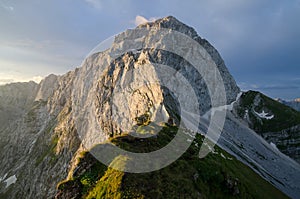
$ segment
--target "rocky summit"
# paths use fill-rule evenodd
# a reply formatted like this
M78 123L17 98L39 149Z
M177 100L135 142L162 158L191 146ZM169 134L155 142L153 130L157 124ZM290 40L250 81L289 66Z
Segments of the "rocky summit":
M8 84L0 87L0 143L1 147L0 198L225 198L288 198L297 198L300 194L300 179L299 150L295 145L299 144L299 120L290 118L299 115L289 109L283 117L274 104L262 97L249 97L247 93L242 94L217 50L206 40L197 35L195 30L171 16L141 25L132 30L128 30L116 36L110 48L90 54L79 67L62 76L50 75L37 84L33 82ZM176 132L181 133L189 145L180 157L160 170L144 173L131 173L113 169L116 164L118 168L135 167L131 159L121 154L106 165L96 159L95 151L114 145L127 151L138 153L149 153L160 149L176 138ZM223 129L217 144L205 158L200 159L198 154L202 144L211 147L203 139L209 127L210 119L217 111L225 111L226 115L224 126L216 122L213 126ZM201 117L199 124L195 126L190 118L183 118L184 111L192 113L193 118ZM226 91L225 101L219 100L222 88ZM207 80L219 78L217 82ZM200 72L194 67L200 65ZM222 87L217 83L222 82Z

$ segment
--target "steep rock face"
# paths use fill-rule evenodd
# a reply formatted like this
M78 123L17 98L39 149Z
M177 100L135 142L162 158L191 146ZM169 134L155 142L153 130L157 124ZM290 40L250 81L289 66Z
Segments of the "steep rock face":
M269 142L274 147L278 149L285 154L289 156L295 160L299 163L300 163L300 149L299 151L300 145L300 124L289 128L285 129L278 132L267 132L262 134L263 138Z
M164 28L174 30L189 36L199 43L206 51L210 56L217 66L221 74L223 79L226 92L227 104L229 104L235 100L237 95L238 94L240 90L236 84L235 80L229 72L226 66L224 61L217 50L205 39L201 38L194 29L179 21L175 18L172 16L168 16L170 17L163 18L151 23L143 24L138 27L141 28Z
M23 113L9 122L6 127L0 130L2 150L0 154L1 161L0 164L1 169L0 174L0 198L51 198L55 193L55 188L58 182L63 178L67 177L70 162L80 145L80 141L77 135L71 115L70 89L72 88L72 81L74 77L74 71L63 76L59 77L52 75L43 80L40 85L34 84L34 89L23 90L28 96L28 103L26 108L23 103L20 109ZM7 179L13 179L14 177L17 181L8 183ZM26 101L23 97L22 102Z
M74 81L74 89L72 94L75 120L81 121L89 118L86 123L78 122L77 129L88 148L94 144L101 142L111 136L129 132L138 122L142 117L148 117L147 120L165 122L171 117L176 119L175 115L180 115L180 113L170 113L170 107L174 104L176 100L183 102L181 105L183 109L187 108L189 112L202 115L211 108L211 102L206 83L197 70L189 62L179 55L169 51L163 50L163 46L168 46L172 42L178 44L178 51L188 57L192 53L188 50L190 46L184 43L180 46L178 42L169 38L168 32L164 32L156 33L162 29L166 29L180 32L191 38L199 44L200 56L194 57L194 61L207 68L217 68L223 80L226 93L227 101L220 105L233 102L240 91L234 80L228 71L223 61L218 53L207 41L200 38L193 29L183 24L173 17L167 17L152 23L140 26L135 30L128 30L116 36L115 40L111 48L104 52L94 54L87 58L82 68L79 69ZM211 81L217 73L213 70L206 74ZM165 97L172 91L179 95L169 98ZM194 91L195 95L191 94L190 90ZM81 111L88 107L88 111ZM148 33L144 35L143 29Z
M0 87L0 129L6 127L6 125L17 118L21 118L26 111L31 107L39 85L34 82L30 82L28 83L15 83L3 86Z
M300 113L291 108L276 101L258 92L250 91L244 93L237 104L236 108L237 114L246 124L264 138L267 142L271 143L273 147L277 147L280 151L289 156L298 162L300 162L299 156L300 150L300 129L299 131L300 123Z
M57 87L58 78L60 78L57 76L52 74L43 79L39 85L39 89L35 99L36 101L41 100L46 100L52 95L54 91Z

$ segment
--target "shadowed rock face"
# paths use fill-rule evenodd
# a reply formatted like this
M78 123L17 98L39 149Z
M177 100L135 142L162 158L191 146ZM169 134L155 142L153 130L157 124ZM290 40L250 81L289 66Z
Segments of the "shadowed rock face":
M78 154L96 144L107 140L113 136L127 133L137 124L150 122L167 122L171 119L176 123L180 122L178 99L181 97L186 104L191 104L191 112L198 109L202 115L211 108L211 102L207 87L202 77L193 68L190 63L173 53L162 50L152 49L137 49L121 54L117 57L110 56L126 45L121 42L129 36L130 31L126 31L116 37L112 47L106 51L93 54L86 59L81 67L62 76L51 75L42 81L39 85L33 83L19 84L23 94L10 95L4 90L10 87L12 93L18 93L18 88L9 85L0 88L0 111L3 124L7 123L0 130L1 139L0 166L0 197L13 198L51 198L55 195L57 182L70 177L77 164ZM216 49L205 40L198 36L194 29L183 24L173 17L167 17L154 22L142 25L136 28L165 28L178 31L195 40L204 50L205 56L212 59L197 58L206 67L217 66L223 80L228 104L234 101L240 91ZM164 44L164 35L158 35L153 31L146 39L130 40L132 42L143 42L146 47L149 39L156 37ZM169 90L157 82L166 75L170 80L175 80L180 84L165 82ZM18 181L6 188L4 182L6 178L15 175ZM186 84L191 84L196 97L189 94ZM10 102L10 107L19 107L18 111L23 114L14 115L15 109L6 108ZM233 155L240 156L238 152L230 151L228 146L224 145ZM161 69L160 65L171 66L169 70ZM235 121L234 125L244 125ZM265 153L274 153L268 149ZM174 89L179 96L174 96ZM272 175L277 173L271 172Z
M238 103L240 105L236 107L238 117L245 121L249 127L255 131L261 136L269 143L272 143L272 146L279 149L282 152L292 158L299 163L300 161L299 157L300 155L300 112L297 111L266 96L261 93L253 91L248 91L242 95Z
M33 82L28 82L30 83L15 83L3 86L0 87L0 129L4 128L17 117L22 117L23 113L31 107L38 89L38 84L37 84Z
M236 99L236 96L240 90L236 84L235 81L229 72L226 66L225 65L224 61L217 50L205 39L201 38L194 29L179 21L174 17L170 16L165 18L159 19L158 20L154 22L140 25L138 28L162 28L171 29L187 35L192 38L196 41L206 50L213 60L217 66L223 78L227 96L227 104L229 104Z

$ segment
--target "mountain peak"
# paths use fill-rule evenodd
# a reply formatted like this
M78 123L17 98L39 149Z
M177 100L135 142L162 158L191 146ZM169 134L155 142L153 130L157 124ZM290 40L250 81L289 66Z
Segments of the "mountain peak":
M176 18L177 17L172 16L169 16L161 18L155 21L161 23L166 23L179 24L183 24L184 26L184 23L183 23Z
M198 37L199 37L196 31L192 27L188 26L173 16L166 16L168 17L160 18L153 22L149 22L144 24L139 25L138 28L158 28L158 29L162 28L171 29L180 32L189 36L193 38Z

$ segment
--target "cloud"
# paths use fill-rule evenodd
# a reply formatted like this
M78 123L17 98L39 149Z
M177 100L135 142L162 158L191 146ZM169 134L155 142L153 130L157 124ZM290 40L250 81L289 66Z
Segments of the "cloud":
M0 85L3 85L11 83L20 82L26 82L33 81L37 83L40 83L43 78L44 80L44 77L40 76L35 76L27 78L26 77L18 76L11 76L8 78L0 78Z
M264 90L279 90L294 89L299 89L299 86L293 85L268 85L270 86L266 85L268 86L263 86L259 87L259 89Z
M2 5L3 8L8 11L14 11L14 7L12 6L10 6Z
M23 48L27 48L38 49L36 50L51 48L55 47L56 49L59 45L60 46L64 45L64 41L58 40L52 41L54 40L43 40L39 41L26 38L24 39L19 39L11 41L12 40L5 40L7 41L0 40L0 42L1 46L5 46Z
M9 83L14 82L14 79L2 78L4 79L0 79L0 85L6 84Z
M31 80L37 83L39 83L45 78L41 76L35 76L31 78Z
M71 70L75 67L79 66L82 62L85 56L91 49L83 47L76 43L71 43L67 41L59 40L42 40L20 39L9 39L2 41L0 38L0 78L7 78L7 76L2 76L1 73L6 72L6 73L12 70L20 70L24 74L11 74L13 75L12 79L19 75L26 76L26 78L39 75L44 76L51 73L59 74L63 74Z
M148 19L145 18L145 17L138 15L137 15L135 19L135 22L134 22L136 26L149 22L152 22L156 20L157 18L156 17L152 17Z
M86 2L92 6L93 7L97 9L101 9L102 8L102 4L100 0L85 0L85 2Z
M242 82L237 85L243 90L280 90L295 89L299 89L300 87L300 86L296 85L288 85L284 84L278 85L280 84L261 85L255 84L250 84L243 82Z
M239 82L238 85L241 89L242 91L246 91L253 90L261 92L270 97L274 98L279 98L287 100L295 99L295 98L299 97L298 95L300 88L300 86L297 84L291 84L286 82L270 84L264 84L262 83L254 84L243 82Z
M147 23L149 21L147 19L141 16L137 15L135 19L135 25L137 25L137 26L141 24Z

